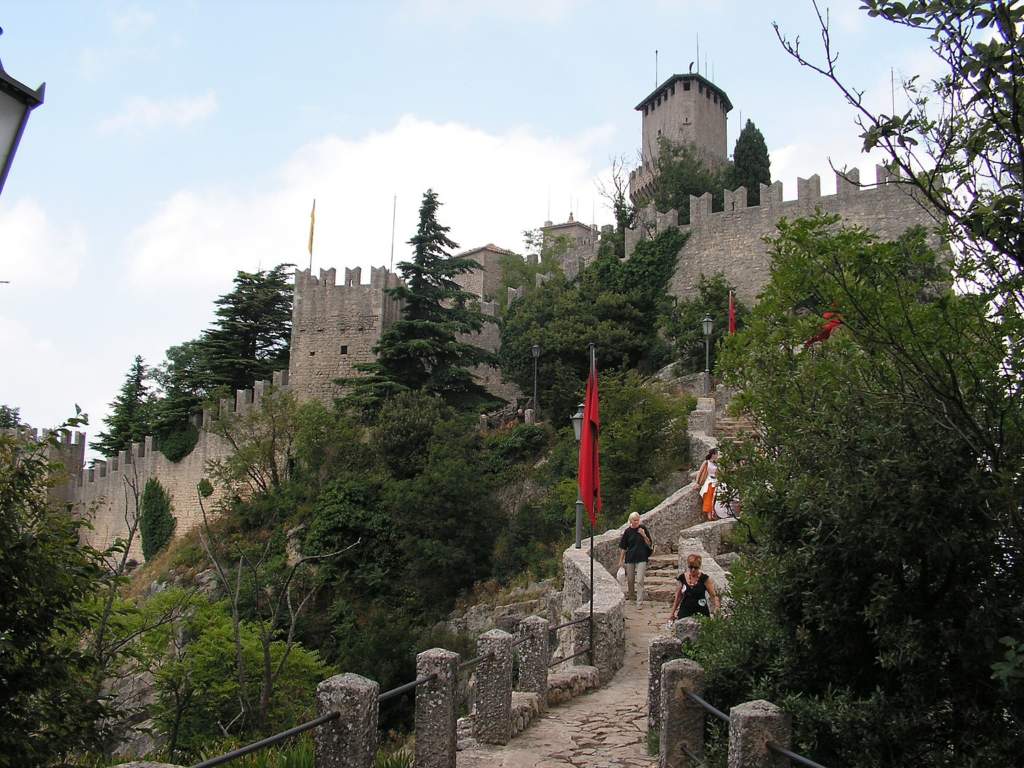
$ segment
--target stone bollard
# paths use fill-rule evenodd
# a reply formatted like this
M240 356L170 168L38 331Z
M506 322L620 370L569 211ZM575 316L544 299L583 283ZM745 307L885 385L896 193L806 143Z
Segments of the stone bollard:
M700 625L698 620L692 617L687 617L674 622L672 627L675 637L684 642L696 642L699 637Z
M687 697L687 691L702 696L704 689L704 672L698 663L686 659L676 659L667 662L662 666L660 720L659 768L681 768L692 764L683 747L698 757L703 758L705 713L702 707Z
M779 746L789 749L791 736L791 717L777 706L764 700L756 700L732 707L730 711L728 761L728 768L782 768L789 765L789 759L773 752L767 746L767 742L773 742Z
M373 768L378 745L377 727L379 706L378 701L379 688L378 683L355 674L347 673L329 678L318 685L316 695L318 716L333 711L340 711L340 717L322 725L314 733L316 768Z
M516 687L518 691L534 692L538 694L542 713L546 708L549 652L548 647L548 621L538 616L529 616L521 621L518 627L519 639L526 638L518 647L519 657L518 674L519 678Z
M417 678L436 673L436 678L416 688L415 709L415 745L414 768L456 768L456 724L457 718L456 701L459 655L446 649L434 648L417 654L416 672Z
M677 637L659 636L652 639L649 646L648 706L648 713L647 724L648 730L657 730L660 726L661 682L661 673L663 665L668 661L682 658L682 643Z
M504 631L493 629L478 637L478 655L493 654L493 658L484 659L476 668L475 679L475 710L473 720L473 733L478 742L505 745L511 738L512 658L512 636Z

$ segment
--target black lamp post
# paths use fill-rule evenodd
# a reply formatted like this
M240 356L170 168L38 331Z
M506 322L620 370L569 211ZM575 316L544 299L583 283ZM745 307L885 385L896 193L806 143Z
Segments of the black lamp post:
M0 62L0 194L3 188L31 110L44 102L45 82L36 90L31 89L8 75L3 69Z
M582 545L583 503L578 494L578 496L575 506L575 548L580 549ZM580 403L576 411L571 417L571 421L573 425L574 433L577 444L581 440L584 415L584 404Z
M533 363L533 399L534 417L535 421L539 421L538 388L538 381L537 377L538 367L538 361L541 349L539 344L534 344L531 348Z
M713 328L713 321L710 315L706 315L702 321L703 331L705 342L706 360L704 374L703 388L705 396L711 392L711 379L709 363L710 340Z

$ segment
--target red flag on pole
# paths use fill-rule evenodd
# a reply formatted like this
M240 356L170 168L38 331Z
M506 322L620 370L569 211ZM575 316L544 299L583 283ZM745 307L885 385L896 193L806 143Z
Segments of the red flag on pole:
M586 509L592 526L596 525L597 516L601 509L599 453L598 438L600 427L598 383L596 364L592 351L590 373L587 381L579 457L578 473L580 498Z
M734 335L736 331L736 318L733 292L729 291L728 325L729 331L729 335Z

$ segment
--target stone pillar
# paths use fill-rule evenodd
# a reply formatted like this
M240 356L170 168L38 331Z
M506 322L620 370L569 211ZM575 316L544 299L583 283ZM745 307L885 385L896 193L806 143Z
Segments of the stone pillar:
M456 688L458 677L459 654L444 649L434 648L417 655L416 672L417 678L433 674L436 678L416 688L415 709L415 768L456 768Z
M698 663L686 659L676 659L665 663L662 667L660 717L659 768L683 768L692 764L683 747L699 757L703 758L705 714L703 708L688 697L687 692L703 695L704 689L704 672Z
M789 759L768 750L767 743L771 742L788 749L790 745L791 729L791 717L774 704L763 700L756 700L731 707L730 713L729 732L728 768L782 768L789 765Z
M647 726L649 731L660 728L661 680L661 673L663 665L668 661L682 658L682 642L676 637L658 636L652 639L649 646L648 708Z
M692 617L687 617L673 622L673 632L676 638L683 642L696 642L699 636L700 625L698 620Z
M340 711L340 717L322 725L315 730L315 761L317 768L373 768L378 745L377 731L379 706L378 701L379 687L377 682L349 673L330 677L318 685L316 695L318 716L333 711Z
M493 629L479 636L477 648L479 655L493 654L493 658L486 658L478 665L475 674L475 709L473 721L473 735L479 742L504 745L511 739L512 657L512 636L504 631Z
M520 621L517 631L520 639L527 638L518 646L519 658L518 673L519 679L515 690L538 693L541 711L546 710L548 666L548 631L549 623L546 619L536 616L530 616Z

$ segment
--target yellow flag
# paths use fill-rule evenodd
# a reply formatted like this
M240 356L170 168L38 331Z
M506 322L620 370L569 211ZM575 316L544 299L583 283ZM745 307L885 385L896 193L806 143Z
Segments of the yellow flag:
M308 249L311 259L313 252L314 231L315 225L315 208L316 202L314 198L310 218L310 225L308 245Z

